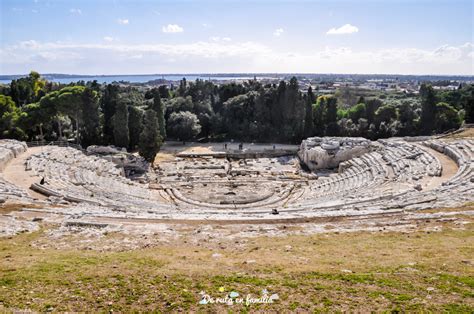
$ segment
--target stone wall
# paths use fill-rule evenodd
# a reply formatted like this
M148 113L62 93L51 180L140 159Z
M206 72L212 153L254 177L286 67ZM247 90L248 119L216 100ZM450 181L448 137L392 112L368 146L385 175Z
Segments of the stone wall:
M301 161L312 171L320 169L326 169L338 167L340 163L362 155L371 151L373 147L372 142L364 138L340 137L312 137L302 141L298 154Z
M26 151L27 147L26 143L14 140L4 139L5 140L0 140L0 171L4 170L9 161L16 157L23 152Z

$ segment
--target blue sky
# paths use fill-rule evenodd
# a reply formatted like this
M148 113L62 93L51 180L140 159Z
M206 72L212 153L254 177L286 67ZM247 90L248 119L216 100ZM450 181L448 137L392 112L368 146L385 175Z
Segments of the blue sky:
M341 73L455 74L474 75L473 1L413 1L401 0L323 1L295 0L291 1L243 0L200 1L102 0L71 1L37 0L1 0L0 57L0 74L27 73L32 69L45 73L112 74L262 72Z

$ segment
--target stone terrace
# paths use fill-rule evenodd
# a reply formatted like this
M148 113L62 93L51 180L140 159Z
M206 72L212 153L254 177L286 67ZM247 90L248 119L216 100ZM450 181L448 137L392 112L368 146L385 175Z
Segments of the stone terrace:
M297 157L293 156L250 158L242 158L226 156L212 157L207 153L175 156L159 163L158 167L147 174L148 183L144 184L126 178L122 168L100 156L88 155L76 149L65 147L44 147L41 152L33 154L26 159L25 174L38 177L30 188L48 197L49 204L60 204L64 206L46 206L34 212L55 213L81 219L107 216L111 219L236 220L241 221L295 219L392 213L412 209L459 205L474 200L472 193L474 185L473 165L474 161L474 143L472 139L450 141L439 139L415 142L409 142L402 139L389 139L371 143L369 150L339 163L336 170L317 170L311 173L303 170ZM28 193L11 182L0 180L0 196L4 199L30 199ZM23 143L11 141L0 142L1 152L5 150L4 165L27 148ZM44 184L39 183L44 177Z

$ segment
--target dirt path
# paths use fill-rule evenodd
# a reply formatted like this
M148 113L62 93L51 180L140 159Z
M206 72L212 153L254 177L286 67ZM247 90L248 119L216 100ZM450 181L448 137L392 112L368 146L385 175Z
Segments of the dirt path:
M169 153L174 154L186 152L193 153L224 153L230 151L239 151L239 143L235 142L209 143L203 143L189 142L184 145L180 142L173 142L169 141L164 144L161 148L160 152L165 153ZM296 151L299 147L299 145L284 144L272 143L242 143L244 151L251 152L265 152L263 151L273 150L273 146L275 145L275 149L280 150L294 150ZM227 144L227 149L225 149L225 144Z
M442 171L441 176L437 177L431 177L427 183L425 189L430 190L435 188L442 184L443 182L447 181L456 174L459 168L454 160L446 155L439 152L431 148L421 145L416 144L421 148L426 151L432 155L438 158L442 166Z
M28 150L12 160L6 167L3 173L5 179L15 185L20 187L24 189L28 192L31 197L43 200L47 198L43 195L38 193L30 189L31 184L36 182L38 182L42 179L32 173L34 172L27 172L25 169L25 162L27 158L33 154L41 152L42 147L33 147L26 149Z

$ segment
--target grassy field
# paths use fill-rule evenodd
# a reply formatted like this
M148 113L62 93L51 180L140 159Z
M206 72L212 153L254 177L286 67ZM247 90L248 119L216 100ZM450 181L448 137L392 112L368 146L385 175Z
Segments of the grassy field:
M191 245L185 237L169 245L122 252L40 249L31 245L35 240L44 236L46 227L37 232L0 240L0 310L77 311L81 310L118 311L142 310L175 311L228 311L237 312L294 310L305 311L359 311L376 310L474 312L474 236L472 224L468 224L463 228L444 227L440 232L393 233L389 232L332 233L309 236L265 237L249 239L242 243L224 240L219 249L208 248L204 245ZM232 290L244 296L260 297L263 289L280 297L271 304L232 305L220 304L199 305L201 290L215 298L222 298Z

